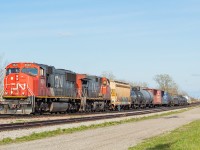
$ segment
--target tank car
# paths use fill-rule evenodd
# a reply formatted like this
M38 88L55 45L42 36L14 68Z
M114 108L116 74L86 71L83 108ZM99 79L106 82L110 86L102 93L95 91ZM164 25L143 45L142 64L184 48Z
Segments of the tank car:
M152 105L153 100L153 96L152 93L142 89L139 87L132 87L131 94L132 108L136 108L141 107L139 108L151 107Z
M172 104L172 97L168 92L164 92L164 94L162 98L162 105L165 106L171 106Z
M174 96L172 102L173 100L173 105L176 106L187 105L187 99L185 97L178 95L176 96Z
M179 106L179 96L173 96L172 99L172 105L175 106Z
M187 105L187 100L184 96L180 95L182 96L179 96L179 102L180 100L179 105L183 105L181 106L186 105Z
M185 99L186 97L187 103L189 106L192 102L190 97L188 96L183 96Z

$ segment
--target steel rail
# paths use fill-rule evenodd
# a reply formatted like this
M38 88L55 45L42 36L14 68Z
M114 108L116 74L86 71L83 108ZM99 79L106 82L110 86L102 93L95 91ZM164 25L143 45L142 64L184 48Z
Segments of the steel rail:
M189 105L188 107L184 106L180 107L175 107L158 109L142 111L137 111L121 113L111 114L107 115L93 116L85 117L73 118L65 119L49 120L45 121L27 122L23 123L5 124L0 124L0 131L16 130L20 129L29 128L33 128L45 126L55 125L64 124L77 123L91 121L101 120L108 119L119 118L133 116L148 114L159 112L170 111L170 110L181 109L190 107L194 107L196 105Z

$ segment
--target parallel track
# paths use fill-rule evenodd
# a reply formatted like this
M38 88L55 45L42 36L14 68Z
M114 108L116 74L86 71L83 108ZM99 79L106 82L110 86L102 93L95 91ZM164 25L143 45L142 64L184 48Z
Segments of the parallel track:
M73 118L67 119L49 120L45 121L29 122L23 123L5 124L0 124L0 131L16 130L19 129L30 128L34 128L44 126L56 125L63 124L77 123L82 122L93 121L107 119L118 118L122 117L135 116L144 114L148 114L157 112L161 112L166 111L178 109L192 107L199 105L199 103L197 104L193 104L188 106L174 107L169 108L169 107L164 108L160 109L149 110L130 112L121 113L117 113L113 114L96 116L87 117Z
M55 114L48 114L48 113L40 115L24 114L0 114L0 119L22 119L37 118L52 117L52 118L55 117L65 117L82 116L94 115L103 114L108 114L121 113L125 113L130 112L151 110L164 109L168 109L168 107L158 107L154 108L149 108L141 109L143 108L135 109L125 110L117 111L113 111L97 112L88 112L78 113L80 112L76 113L71 113ZM181 108L182 107L186 107L184 106L175 106L175 109ZM192 107L195 104L191 104ZM196 102L195 105L197 104ZM171 107L170 109L172 109Z

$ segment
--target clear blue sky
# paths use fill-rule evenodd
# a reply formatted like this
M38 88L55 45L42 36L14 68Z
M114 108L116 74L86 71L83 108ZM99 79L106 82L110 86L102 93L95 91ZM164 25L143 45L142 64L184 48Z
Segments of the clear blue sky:
M58 68L63 68L70 69L76 72L94 74L100 75L103 71L112 71L117 78L133 81L141 81L148 82L150 86L155 87L156 85L153 80L154 75L166 73L172 76L181 88L193 96L200 97L200 1L198 0L100 0L25 0L0 0L0 54L5 54L3 58L10 62L29 61L53 65Z

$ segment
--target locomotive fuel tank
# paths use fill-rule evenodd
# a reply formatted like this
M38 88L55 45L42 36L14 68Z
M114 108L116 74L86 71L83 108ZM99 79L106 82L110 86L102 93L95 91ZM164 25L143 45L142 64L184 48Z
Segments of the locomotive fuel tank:
M64 103L52 102L51 106L50 107L50 112L66 112L68 110L70 105L68 103Z

